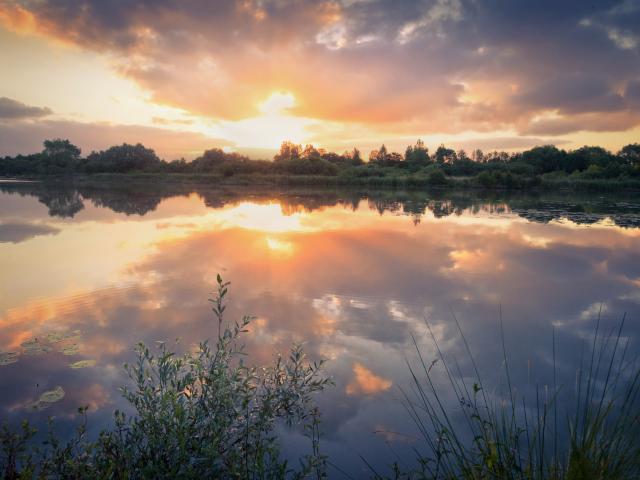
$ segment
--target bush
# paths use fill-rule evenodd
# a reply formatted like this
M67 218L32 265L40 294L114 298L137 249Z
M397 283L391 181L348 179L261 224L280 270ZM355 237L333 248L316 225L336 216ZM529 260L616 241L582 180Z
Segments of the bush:
M432 169L427 175L427 184L434 186L443 186L448 184L447 179L443 171L439 169Z
M325 460L318 448L320 416L313 404L313 394L325 388L329 381L320 375L321 363L309 363L300 347L294 347L288 359L277 358L272 367L261 369L246 366L242 358L243 350L239 342L251 320L248 316L229 329L223 329L224 298L229 284L218 277L218 293L213 302L219 329L218 339L213 349L208 342L201 343L197 352L177 356L161 343L155 356L145 345L138 345L136 363L125 367L134 386L122 388L123 395L136 412L131 418L116 410L114 427L101 432L96 442L87 441L85 423L78 429L76 438L65 444L58 439L51 428L48 443L43 450L34 446L31 440L36 432L26 424L17 434L5 425L0 432L0 468L5 479L38 477L45 478L268 478L300 477L313 472L318 477L324 476ZM301 460L299 470L293 471L280 456L278 438L274 430L279 421L290 425L303 424L311 440L312 452ZM79 411L86 420L86 407Z

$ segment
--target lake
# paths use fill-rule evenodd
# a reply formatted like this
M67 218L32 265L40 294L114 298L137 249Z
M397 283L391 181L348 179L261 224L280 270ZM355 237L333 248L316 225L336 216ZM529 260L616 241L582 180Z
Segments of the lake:
M417 361L414 338L424 358L435 365L434 375L443 381L429 327L444 355L456 362L463 377L472 378L472 365L457 327L458 322L484 380L498 398L505 389L503 332L511 377L518 392L549 395L555 363L559 381L570 393L581 356L593 337L598 316L602 333L614 331L626 313L623 338L632 353L638 354L640 303L640 198L636 195L521 194L457 192L412 192L195 186L130 182L84 184L0 182L0 351L16 353L0 364L0 416L13 422L25 417L41 425L49 415L57 416L62 433L77 423L74 413L79 405L90 405L89 430L92 434L109 423L113 409L126 407L117 390L126 380L122 365L133 359L136 342L180 341L179 349L218 335L209 302L218 272L232 284L226 318L233 321L248 313L255 316L246 340L251 362L264 364L295 342L302 342L311 359L327 358L326 371L336 383L317 399L323 414L323 450L340 469L357 478L369 472L359 455L380 470L398 458L411 463L411 448L422 448L414 424L403 405L401 390L411 391L410 366ZM296 431L283 432L286 454L293 456L307 448L307 441ZM38 412L28 408L43 392L63 387L65 396Z

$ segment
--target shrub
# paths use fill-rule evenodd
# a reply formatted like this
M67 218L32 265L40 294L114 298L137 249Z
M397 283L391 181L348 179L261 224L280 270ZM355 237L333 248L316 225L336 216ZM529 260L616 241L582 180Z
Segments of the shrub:
M176 355L163 342L155 355L143 344L138 345L136 363L125 367L134 386L122 388L123 395L136 412L132 417L116 410L114 427L101 432L96 442L87 441L85 425L79 428L75 438L66 443L58 440L51 427L48 443L44 449L33 447L31 440L36 432L27 423L17 434L5 425L0 432L0 467L5 479L32 477L83 478L267 478L301 477L312 473L318 477L324 477L325 459L318 450L320 416L313 404L313 394L325 388L330 381L319 374L323 363L309 363L299 345L293 348L288 359L277 358L271 367L259 369L245 365L240 339L252 319L245 317L230 328L223 329L224 298L229 284L218 277L218 292L213 302L220 333L214 348L207 342L201 343L197 352ZM281 457L275 428L279 422L304 425L311 440L311 453L301 460L299 470L293 471ZM86 419L86 407L79 411Z
M440 186L447 185L447 179L443 171L439 169L433 169L428 173L427 178L427 184L434 186Z

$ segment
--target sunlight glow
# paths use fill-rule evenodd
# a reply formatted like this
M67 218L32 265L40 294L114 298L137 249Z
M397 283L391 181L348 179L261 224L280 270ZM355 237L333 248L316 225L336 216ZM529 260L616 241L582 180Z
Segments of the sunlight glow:
M276 203L266 205L262 205L245 202L237 206L220 213L218 220L222 221L225 225L238 227L250 230L255 230L274 233L283 232L301 231L305 230L301 222L302 214L298 213L286 216L282 212L281 206Z
M295 105L295 98L293 94L289 92L274 92L268 99L261 103L259 109L266 115L279 115L284 111L291 108Z
M296 105L295 96L290 92L273 92L269 97L259 104L258 108L262 115L255 117L237 121L221 121L209 134L213 136L219 136L234 142L238 147L275 149L279 147L284 138L297 143L304 143L309 137L308 127L318 122L313 120L293 115L288 111Z
M282 256L290 256L294 250L293 243L272 237L266 237L265 242L266 240L267 247L274 253L278 254Z

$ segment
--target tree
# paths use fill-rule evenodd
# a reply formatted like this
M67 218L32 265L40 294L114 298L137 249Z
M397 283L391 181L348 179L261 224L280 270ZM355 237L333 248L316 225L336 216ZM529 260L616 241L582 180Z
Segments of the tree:
M618 153L618 157L622 159L624 163L634 167L640 166L640 143L635 143L624 146Z
M277 162L299 159L301 157L302 149L301 145L297 145L292 142L288 141L284 141L281 145L279 152L274 156L274 161Z
M571 173L575 171L585 171L591 164L602 165L609 162L611 155L603 149L596 147L591 147L585 146L570 152L563 158L560 166L562 170L567 173Z
M408 146L405 152L405 160L410 166L419 167L425 166L431 163L429 156L428 150L425 146L422 140L418 139L415 146Z
M191 166L194 170L199 171L205 171L203 172L211 171L222 165L225 162L227 154L223 150L219 148L215 148L204 151L203 154L192 161Z
M387 160L389 155L386 147L384 144L377 150L373 150L370 152L369 161L374 162L380 165L384 165Z
M471 158L475 161L479 163L485 163L487 160L482 150L480 149L474 149L472 153Z
M396 152L392 152L388 154L387 154L386 158L384 161L385 165L390 166L396 166L400 165L403 161L403 159L402 155Z
M434 155L434 161L441 165L447 163L452 163L456 159L456 155L455 151L444 146L444 144L441 144L436 151Z
M547 173L557 170L561 170L566 156L566 152L558 149L553 145L537 146L522 153L521 157L524 162L533 165L538 173Z
M310 144L307 144L302 152L301 157L305 159L320 159L321 157L321 153L314 147Z
M111 172L124 173L132 171L137 171L158 169L162 169L162 162L152 149L146 148L141 144L131 145L125 143L119 146L114 146L104 151L97 152L93 152L86 158L86 169L91 172Z
M346 155L349 159L352 165L356 166L364 164L363 163L363 161L361 157L360 151L356 148L354 147L352 151L347 155Z
M56 139L43 141L44 149L42 155L49 157L54 157L63 158L71 160L78 160L80 157L81 149L74 145L67 139L63 140L64 139Z

